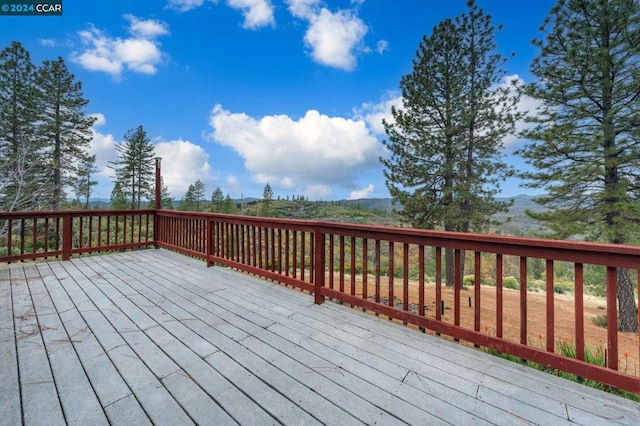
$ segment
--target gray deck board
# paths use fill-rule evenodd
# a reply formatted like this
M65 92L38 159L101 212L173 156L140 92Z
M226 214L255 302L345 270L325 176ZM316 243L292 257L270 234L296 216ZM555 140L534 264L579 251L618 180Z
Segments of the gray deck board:
M530 369L329 301L317 306L308 294L218 266L209 269L200 261L162 250L142 250L135 252L76 258L70 261L12 265L0 271L0 425L33 424L210 424L214 425L411 424L640 424L640 404Z
M6 421L7 424L19 424L21 420L20 389L17 354L16 349L14 329L14 314L12 300L12 289L9 269L0 269L0 359L3 363L0 373L0 413L2 413L2 422Z

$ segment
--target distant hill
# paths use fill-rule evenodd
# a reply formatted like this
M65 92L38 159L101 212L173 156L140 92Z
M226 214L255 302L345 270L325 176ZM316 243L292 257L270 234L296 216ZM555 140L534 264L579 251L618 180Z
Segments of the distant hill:
M365 198L367 199L345 200L340 200L336 202L340 204L349 207L359 207L364 208L368 210L375 211L381 211L390 214L397 210L399 206L394 206L392 198Z
M545 208L534 202L534 197L526 195L519 195L515 197L503 198L498 198L499 201L506 201L513 200L513 204L507 213L501 213L494 215L494 219L504 223L497 228L504 234L517 235L525 235L545 233L549 230L544 223L535 220L526 215L526 211L539 212L543 212Z
M496 200L501 201L509 201L513 200L513 204L507 213L501 213L494 215L494 220L504 223L496 228L503 234L518 235L526 235L534 233L542 233L546 231L546 227L543 223L534 220L525 214L527 210L538 212L544 211L544 208L534 202L534 197L526 195L519 195L514 197L501 197ZM402 207L394 205L392 198L370 198L368 199L346 200L337 201L342 205L350 207L355 207L364 208L371 211L385 212L387 214L391 214Z
M395 213L400 207L393 204L392 198L368 198L364 199L330 201L282 200L272 200L271 213L274 217L302 219L312 219L337 222L345 222L397 226L402 226L401 222ZM502 224L496 227L496 231L502 234L513 235L529 235L542 233L546 231L545 225L528 217L525 211L539 212L545 210L534 202L534 198L526 195L519 195L514 197L498 198L499 202L513 200L513 204L507 213L495 214L494 219ZM260 214L260 199L251 198L233 200L237 207L243 206L241 214L254 216ZM91 208L109 208L110 203L109 199L91 199ZM181 200L174 200L174 208L179 206Z

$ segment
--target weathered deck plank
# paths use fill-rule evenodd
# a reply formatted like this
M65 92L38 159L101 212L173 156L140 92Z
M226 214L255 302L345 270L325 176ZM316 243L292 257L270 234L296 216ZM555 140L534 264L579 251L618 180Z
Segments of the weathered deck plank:
M35 264L24 268L33 300L38 300L34 307L42 339L45 346L59 400L62 407L66 423L77 424L108 425L107 418L87 377L72 342L82 340L83 330L74 328L71 324L64 324L59 315L59 307L55 306L45 285L43 279L49 278L46 273L43 277Z
M14 324L14 313L12 299L12 288L10 278L10 269L0 269L0 359L4 365L0 369L0 413L2 413L2 421L8 424L19 424L21 420L20 389L17 354L16 350Z
M18 368L20 380L22 412L22 416L26 424L59 425L65 424L64 416L57 391L41 332L42 328L37 319L35 305L39 304L42 294L32 294L28 285L28 276L23 268L11 268L11 282L13 293L14 314L18 360Z
M523 367L331 302L315 306L310 295L220 267L208 268L202 262L162 250L143 250L138 252L79 258L71 261L16 265L0 270L0 401L0 424L221 424L540 424L640 424L639 404Z

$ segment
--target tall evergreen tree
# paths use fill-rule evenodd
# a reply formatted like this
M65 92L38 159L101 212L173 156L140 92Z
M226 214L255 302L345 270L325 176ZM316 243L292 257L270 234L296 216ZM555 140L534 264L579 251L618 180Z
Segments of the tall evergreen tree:
M205 189L204 183L199 179L193 183L189 185L188 189L184 195L181 204L180 209L188 211L201 211L202 207L202 203L204 195Z
M537 202L548 208L545 213L530 215L550 224L558 237L580 234L592 240L606 241L614 244L637 243L640 235L640 52L640 3L635 0L559 0L541 26L547 38L534 42L541 51L531 64L531 71L540 81L526 86L526 93L543 103L531 120L536 126L523 134L533 141L520 151L535 170L523 175L531 181L526 186L545 189L546 195L537 198ZM633 284L628 269L618 269L618 301L620 313L619 327L621 331L638 331Z
M233 214L237 213L237 207L233 200L230 196L231 195L227 194L224 200L224 202L222 208L222 213L227 214Z
M66 198L64 190L65 186L75 186L77 179L84 179L80 175L82 169L95 162L95 158L88 154L88 149L91 138L91 128L96 118L87 115L84 110L88 102L83 96L81 83L76 81L74 75L69 72L63 59L59 57L56 61L45 60L37 75L36 82L42 115L41 129L47 153L47 165L52 172L50 195L51 193L51 207L57 211L64 203Z
M468 12L454 19L445 19L434 27L431 36L424 36L413 62L413 71L401 79L402 108L392 108L393 122L383 121L389 140L384 142L391 154L389 158L382 159L387 186L395 202L402 206L401 214L416 227L429 229L441 227L448 231L480 231L490 224L491 214L507 210L509 204L495 200L500 184L513 171L502 159L503 139L515 131L515 123L520 115L516 111L518 95L502 84L506 72L502 69L505 59L495 50L495 29L490 18L471 0L467 2ZM446 285L453 285L453 250L446 250Z
M165 184L163 179L161 176L161 205L162 209L172 210L174 208L173 203L173 198L170 193L168 188Z
M205 186L203 182L198 178L193 185L193 195L195 206L195 211L202 211L202 202L204 198L205 190Z
M196 207L196 203L195 188L193 183L189 185L187 190L183 196L179 209L186 211L195 211Z
M151 142L142 126L138 126L137 128L129 130L124 136L125 141L117 145L118 159L110 163L110 167L115 170L115 181L120 183L123 192L130 201L130 205L132 209L141 208L143 199L148 200L154 197L152 193L154 185L155 174L154 161L154 146Z
M264 188L262 197L261 202L261 216L268 216L271 212L271 206L273 199L273 192L271 187L269 183L267 183Z
M219 187L215 187L217 188L213 191L211 200L212 206L212 212L217 213L221 213L224 201L224 195L222 191Z
M76 179L72 180L72 186L76 197L76 201L78 204L83 203L85 209L88 209L93 186L97 185L97 181L92 179L93 175L97 172L97 168L95 166L95 162L96 158L95 155L87 155L79 160Z
M110 196L110 205L111 209L124 209L129 208L130 204L120 181L116 180Z
M41 140L38 136L38 127L42 119L35 87L36 79L36 69L31 61L29 53L18 42L14 42L0 52L0 211L26 210L48 208L44 202L45 186L48 181L47 170L43 165Z

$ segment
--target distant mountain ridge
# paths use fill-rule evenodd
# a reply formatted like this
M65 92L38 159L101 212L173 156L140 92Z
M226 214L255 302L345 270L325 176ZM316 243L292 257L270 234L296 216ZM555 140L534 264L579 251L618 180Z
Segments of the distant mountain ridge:
M393 198L364 198L366 199L327 201L308 201L298 202L295 209L284 207L285 203L295 203L283 200L273 201L275 206L283 203L281 210L277 216L304 219L316 218L322 220L336 220L355 221L359 223L373 223L393 225L397 223L397 219L392 220L392 213L402 207L393 204ZM515 235L528 235L547 231L545 224L531 218L525 214L527 210L538 212L544 211L543 207L535 203L534 197L522 194L514 197L501 197L496 199L500 201L514 201L508 212L494 215L494 219L502 224L494 229L502 234ZM233 200L236 205L242 204L246 210L242 213L252 214L251 206L256 206L261 200L256 198L246 198ZM109 208L110 200L102 198L90 199L91 208ZM345 210L335 210L329 212L320 205L331 205L342 206ZM354 215L353 210L357 210L370 212L363 216ZM179 207L180 200L174 200L174 206ZM378 216L387 218L381 220Z
M523 194L512 197L497 197L498 201L508 202L512 200L513 204L506 213L499 213L494 215L494 219L504 223L496 228L506 234L526 234L534 232L543 232L547 229L544 224L529 217L525 211L541 212L546 209L535 202L535 197ZM401 207L393 204L393 198L366 198L368 199L346 200L341 200L337 203L350 207L359 207L374 211L383 211L389 214L395 210L399 210Z

